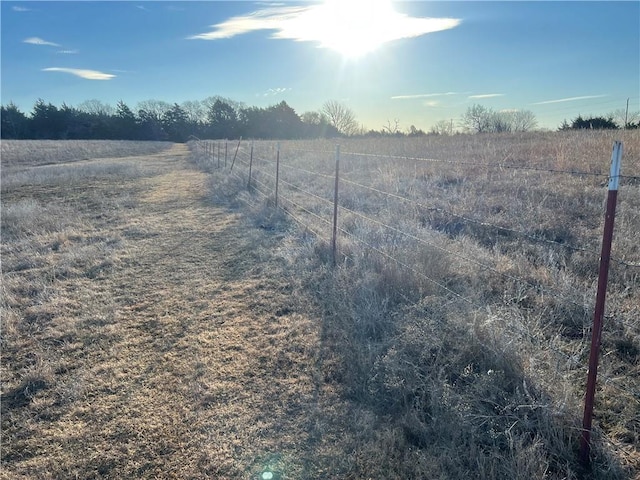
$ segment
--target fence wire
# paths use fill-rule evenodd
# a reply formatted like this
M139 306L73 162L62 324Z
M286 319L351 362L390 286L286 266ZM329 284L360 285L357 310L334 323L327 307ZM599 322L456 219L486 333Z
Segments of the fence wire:
M464 222L512 234L531 241L595 255L600 254L591 249L541 237L441 208L371 186L347 179L342 176L339 182L415 206L426 211L431 211L450 216ZM530 288L539 293L548 295L583 308L586 304L574 301L551 287L534 284L523 278L499 270L478 260L452 251L360 212L338 204L338 209L421 244L435 248L447 254ZM290 164L281 156L279 162L255 153L251 157L244 149L240 149L237 156L243 158L235 163L244 167L251 167L252 174L248 181L253 185L253 189L265 199L270 198L275 188L276 174L270 170L265 170L265 166L272 168L278 163L281 169L304 174L314 178L334 180L335 176ZM420 157L374 154L346 151L340 155L378 159L391 159L492 168L597 177L608 177L608 174L512 165L498 162L492 163L460 162ZM319 232L307 221L312 220L321 224L331 226L332 222L318 213L313 212L306 206L281 192L278 197L290 206L282 206L283 211L297 223L323 241L330 240ZM473 304L470 300L425 274L342 227L338 227L338 232L390 260L421 278L425 279L465 302ZM332 207L334 202L285 179L281 172L279 180L283 185L309 199ZM336 152L293 148L287 148L287 151L326 156L328 158ZM612 262L629 267L640 267L640 263L630 262L612 258ZM635 179L640 177L634 176L621 176L621 178ZM269 179L269 184L257 178ZM305 221L299 214L303 215L309 220ZM292 208L300 213L294 213Z

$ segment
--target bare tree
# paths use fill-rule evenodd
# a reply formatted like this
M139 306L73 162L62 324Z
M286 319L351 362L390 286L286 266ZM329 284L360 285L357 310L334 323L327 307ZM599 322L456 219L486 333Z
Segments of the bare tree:
M90 114L100 116L109 116L114 115L116 111L113 106L102 102L96 99L92 99L84 101L77 106L77 110Z
M529 110L519 110L513 113L512 122L513 131L518 132L524 132L533 130L537 125L537 120L534 113Z
M149 118L152 118L157 121L161 120L165 113L172 109L172 105L164 101L152 99L141 101L137 104L137 111L144 110Z
M388 120L386 126L385 124L382 128L383 133L389 135L396 135L401 133L399 125L399 121L398 119L394 119L394 123L392 124L391 120Z
M202 123L206 122L207 118L207 111L204 106L202 102L198 101L184 101L180 106L186 113L189 121L193 123Z
M449 120L441 120L437 122L431 127L430 132L431 134L440 135L453 135L455 132L455 128L454 124L453 119Z
M313 111L306 111L301 116L301 120L305 123L311 125L316 125L329 124L329 120L324 113Z
M637 122L640 120L640 111L630 111L628 112L624 109L618 109L608 115L608 117L611 117L620 128L624 128ZM626 120L626 125L624 124Z
M493 112L491 109L478 104L474 104L468 108L462 117L462 124L464 127L472 132L478 133L482 133L490 131L491 125L491 119Z
M330 124L336 128L341 134L349 136L355 134L358 128L358 125L352 110L334 99L325 103L322 108L322 113L326 115Z
M467 109L462 118L462 124L467 130L475 133L494 132L523 132L531 130L538 124L534 114L530 111L526 110L506 110L497 112L490 108L475 104Z
M493 132L513 132L513 119L515 112L513 111L505 111L495 112L490 109L489 112L490 112L489 116L490 122L488 131Z

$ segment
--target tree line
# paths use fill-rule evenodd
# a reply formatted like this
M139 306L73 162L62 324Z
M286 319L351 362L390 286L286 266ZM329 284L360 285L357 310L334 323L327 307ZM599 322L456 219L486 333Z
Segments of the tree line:
M135 111L122 101L118 102L115 108L98 100L90 100L73 107L63 103L60 108L39 98L29 114L25 114L13 102L0 108L0 137L4 139L111 139L185 142L192 136L204 139L234 138L281 139L330 138L342 136L421 136L427 134L413 125L405 132L400 129L398 120L390 121L379 130L366 130L359 125L352 110L338 101L327 101L319 111L309 111L299 115L284 101L265 108L247 106L224 97L210 97L204 100L170 104L160 100L147 100L137 104ZM533 112L526 110L499 111L477 104L469 107L456 124L451 120L437 122L428 133L438 135L450 135L458 132L457 126L470 133L505 132L524 132L536 129L537 121ZM628 117L619 112L605 117L577 117L570 122L564 121L558 130L577 129L595 129L638 128L640 124L638 112ZM613 121L619 117L625 121Z
M300 116L284 101L266 108L248 107L223 97L211 97L202 101L189 101L179 105L156 100L148 100L139 103L135 112L123 101L118 102L115 108L96 100L85 101L76 107L63 104L60 108L39 98L28 116L12 103L1 107L1 139L113 139L185 142L192 136L203 138L238 138L281 139L324 138L350 134L355 117L344 119L346 113L351 113L347 108L342 112L336 110L337 102L327 102L321 112L307 112Z

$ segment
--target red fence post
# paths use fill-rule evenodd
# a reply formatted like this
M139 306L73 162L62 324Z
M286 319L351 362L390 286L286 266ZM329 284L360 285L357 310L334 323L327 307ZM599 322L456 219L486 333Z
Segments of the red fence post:
M609 266L612 241L620 171L623 147L621 142L616 141L613 146L604 229L601 254L596 301L592 331L592 337L586 390L582 432L580 450L580 460L583 465L588 466L590 462L590 440L599 354L605 305Z

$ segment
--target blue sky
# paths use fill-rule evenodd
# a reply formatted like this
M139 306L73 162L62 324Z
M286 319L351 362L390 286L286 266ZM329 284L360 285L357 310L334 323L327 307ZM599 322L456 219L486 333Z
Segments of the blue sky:
M1 1L1 102L6 105L11 101L29 113L38 97L57 105L77 105L92 98L114 105L121 99L133 109L139 101L153 99L179 103L219 95L253 106L269 106L284 100L299 113L320 109L326 100L339 100L352 109L364 127L377 129L397 119L402 130L413 124L426 130L438 120L456 120L474 102L498 110L532 110L541 126L554 129L563 121L579 115L598 115L624 108L629 97L631 111L640 111L640 2L536 2L434 1L386 2L382 0L328 0L324 2L177 1L15 2Z

